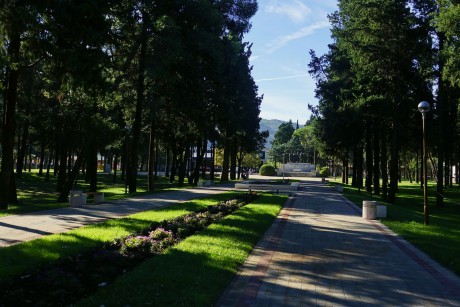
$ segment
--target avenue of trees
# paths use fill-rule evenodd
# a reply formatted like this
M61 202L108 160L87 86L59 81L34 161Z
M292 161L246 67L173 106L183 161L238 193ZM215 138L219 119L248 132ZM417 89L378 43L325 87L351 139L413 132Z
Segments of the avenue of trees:
M8 209L8 204L17 202L15 176L21 176L33 149L39 157L39 174L49 179L50 173L57 175L59 201L65 201L78 173L83 170L93 192L97 189L97 174L98 155L103 154L109 163L116 167L120 161L122 177L127 183L130 192L136 192L136 175L141 165L148 165L149 190L153 188L160 157L166 160L166 172L173 181L177 175L181 186L186 178L194 184L206 169L202 167L208 144L224 149L222 181L236 178L237 165L245 154L255 151L263 142L265 134L259 133L259 117L261 98L252 76L249 61L251 45L243 41L243 35L250 30L250 19L258 9L257 0L160 0L156 1L136 0L105 1L99 0L39 0L0 1L0 102L2 106L0 190L0 209ZM196 162L193 169L187 173L185 165L193 158Z
M304 127L299 127L298 122L294 128L294 126L291 120L288 122L282 123L278 128L271 143L271 148L269 152L269 157L271 161L273 161L276 167L277 162L284 163L294 162L295 163L307 163L316 164L316 138L313 134L313 127L309 120Z
M427 135L428 157L431 173L427 175L437 182L437 206L443 206L443 189L452 185L452 177L458 177L460 134L458 120L460 89L460 5L458 1L440 0L341 0L337 11L329 16L333 41L327 54L319 56L310 51L309 73L315 78L317 84L316 95L319 100L318 106L309 106L314 115L311 124L321 155L341 159L344 171L344 181L348 180L348 168L353 167L352 184L374 193L391 202L395 201L402 169L411 180L420 180L422 141L422 119L417 107L419 102L425 100L432 104L427 120ZM456 166L457 173L452 174L452 166Z

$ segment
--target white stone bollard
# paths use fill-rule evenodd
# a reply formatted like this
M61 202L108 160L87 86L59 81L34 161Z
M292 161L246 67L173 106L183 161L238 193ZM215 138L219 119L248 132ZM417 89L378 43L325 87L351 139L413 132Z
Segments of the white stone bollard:
M370 220L375 219L376 219L376 212L377 202L375 201L363 201L362 212L362 218Z

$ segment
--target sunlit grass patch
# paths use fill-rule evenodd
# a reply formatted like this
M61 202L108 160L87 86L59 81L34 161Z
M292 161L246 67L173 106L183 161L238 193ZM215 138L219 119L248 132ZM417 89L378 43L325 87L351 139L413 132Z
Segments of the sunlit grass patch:
M48 182L44 176L39 176L37 172L24 172L21 178L16 179L17 183L18 204L9 204L8 210L0 210L0 217L12 214L21 214L45 210L61 208L69 206L69 202L57 203L59 192L56 191L57 177L51 175ZM143 175L138 175L137 188L137 193L126 193L125 183L118 176L116 184L113 181L113 175L104 173L98 173L98 191L103 192L106 200L114 200L128 197L139 196L177 188L177 183L170 184L167 178L163 177L158 177L155 183L155 191L151 192L147 191L147 176ZM89 191L89 184L84 181L82 175L80 175L76 188L85 191ZM92 203L92 199L88 199L88 203Z
M197 199L187 202L155 210L151 210L130 215L124 218L110 220L100 223L87 226L64 233L46 236L35 240L7 247L0 248L0 257L2 264L0 267L0 281L33 269L39 266L47 264L60 258L103 245L103 244L139 231L146 228L152 223L158 222L186 214L190 212L199 210L222 200L228 199L241 194L240 192L229 192L211 196L203 199Z
M152 258L120 278L112 285L103 289L97 294L82 301L81 306L119 305L117 306L154 304L158 306L184 305L191 306L209 306L215 303L225 288L237 272L238 267L242 264L265 231L271 224L288 196L280 195L264 195L254 202L247 205L221 221L210 226L205 230L186 239L163 254Z

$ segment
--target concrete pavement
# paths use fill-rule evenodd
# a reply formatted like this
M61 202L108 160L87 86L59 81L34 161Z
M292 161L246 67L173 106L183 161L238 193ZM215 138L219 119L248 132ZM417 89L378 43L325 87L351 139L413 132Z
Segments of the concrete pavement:
M171 191L113 201L109 201L94 205L86 205L76 208L71 207L19 215L12 215L0 218L0 247L8 246L14 244L31 240L45 235L63 232L90 224L101 222L107 219L119 218L129 214L162 207L189 200L223 192L230 189L230 187L221 185L205 188L197 188Z
M460 306L460 279L452 273L443 268L414 247L395 235L378 221L369 221L362 219L360 209L347 201L342 196L325 185L313 180L302 184L302 190L288 202L276 221L259 243L219 302L218 306Z

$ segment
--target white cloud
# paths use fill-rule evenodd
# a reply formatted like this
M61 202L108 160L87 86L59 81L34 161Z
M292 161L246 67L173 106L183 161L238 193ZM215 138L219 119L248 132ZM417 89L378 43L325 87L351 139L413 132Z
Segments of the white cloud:
M260 56L261 55L255 55L257 56L251 55L249 59L250 62L253 62L257 60Z
M302 28L298 31L292 34L282 37L276 39L270 43L268 44L268 48L267 53L272 53L277 50L281 48L290 42L313 34L315 31L320 29L327 28L331 25L326 21L322 21Z
M282 2L277 0L272 0L265 8L266 13L273 13L281 15L287 15L292 21L297 22L301 22L305 20L306 16L308 16L312 11L311 9L299 0L288 1L284 0Z

